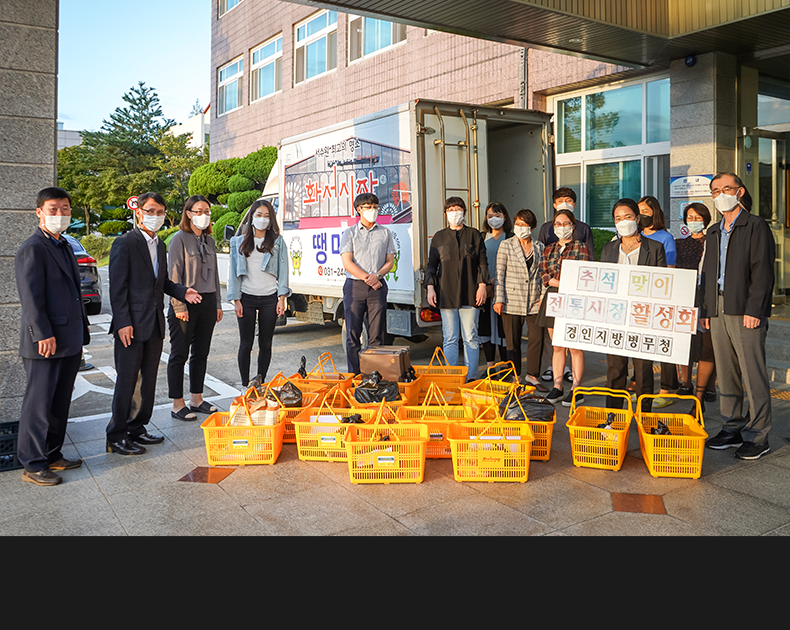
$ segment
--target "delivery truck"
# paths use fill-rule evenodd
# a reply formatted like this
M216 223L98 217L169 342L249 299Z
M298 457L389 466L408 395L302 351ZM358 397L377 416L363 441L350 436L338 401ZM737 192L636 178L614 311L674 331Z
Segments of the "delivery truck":
M281 140L277 161L263 192L277 207L277 219L289 253L290 311L298 320L311 323L344 322L342 294L345 274L340 254L342 232L357 222L352 203L357 194L371 192L378 196L380 203L378 222L392 231L396 247L395 264L386 277L388 287L387 334L418 340L432 328L440 327L440 315L428 305L423 285L432 235L446 226L443 201L450 196L461 196L467 203L467 226L481 229L488 202L501 201L513 217L520 208L531 208L541 223L552 210L553 175L551 113L417 99L395 107Z

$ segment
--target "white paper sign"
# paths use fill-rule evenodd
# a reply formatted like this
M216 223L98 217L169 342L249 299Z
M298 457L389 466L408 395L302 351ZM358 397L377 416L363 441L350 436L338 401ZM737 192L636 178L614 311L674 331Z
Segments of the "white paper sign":
M697 278L696 271L691 270L567 260L562 265L559 293L547 295L547 315L555 317L554 339L558 346L626 356L675 364L688 364L691 336L697 331L698 312L694 305Z

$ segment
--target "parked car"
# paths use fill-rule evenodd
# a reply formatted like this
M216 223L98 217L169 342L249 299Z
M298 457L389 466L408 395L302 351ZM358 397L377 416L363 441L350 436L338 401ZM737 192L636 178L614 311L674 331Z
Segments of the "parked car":
M88 315L97 315L101 312L102 300L102 291L101 280L98 272L97 261L92 257L88 253L79 241L73 237L66 234L62 234L70 244L75 255L80 272L82 299L86 306L86 311Z

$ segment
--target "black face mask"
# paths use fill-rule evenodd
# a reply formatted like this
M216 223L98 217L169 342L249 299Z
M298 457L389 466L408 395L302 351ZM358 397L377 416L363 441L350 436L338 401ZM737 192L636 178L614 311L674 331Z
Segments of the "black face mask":
M652 226L653 222L653 217L645 214L640 214L639 221L641 228L648 228Z

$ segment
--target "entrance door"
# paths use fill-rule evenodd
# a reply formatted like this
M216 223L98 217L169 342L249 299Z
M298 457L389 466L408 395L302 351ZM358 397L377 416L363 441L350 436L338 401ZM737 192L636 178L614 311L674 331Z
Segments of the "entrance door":
M772 229L776 244L775 281L774 299L777 303L787 300L790 277L790 262L787 255L790 250L790 213L788 213L788 177L790 173L787 167L787 159L788 133L783 134L761 131L756 139L759 143L758 192L755 202L759 215L767 221Z

